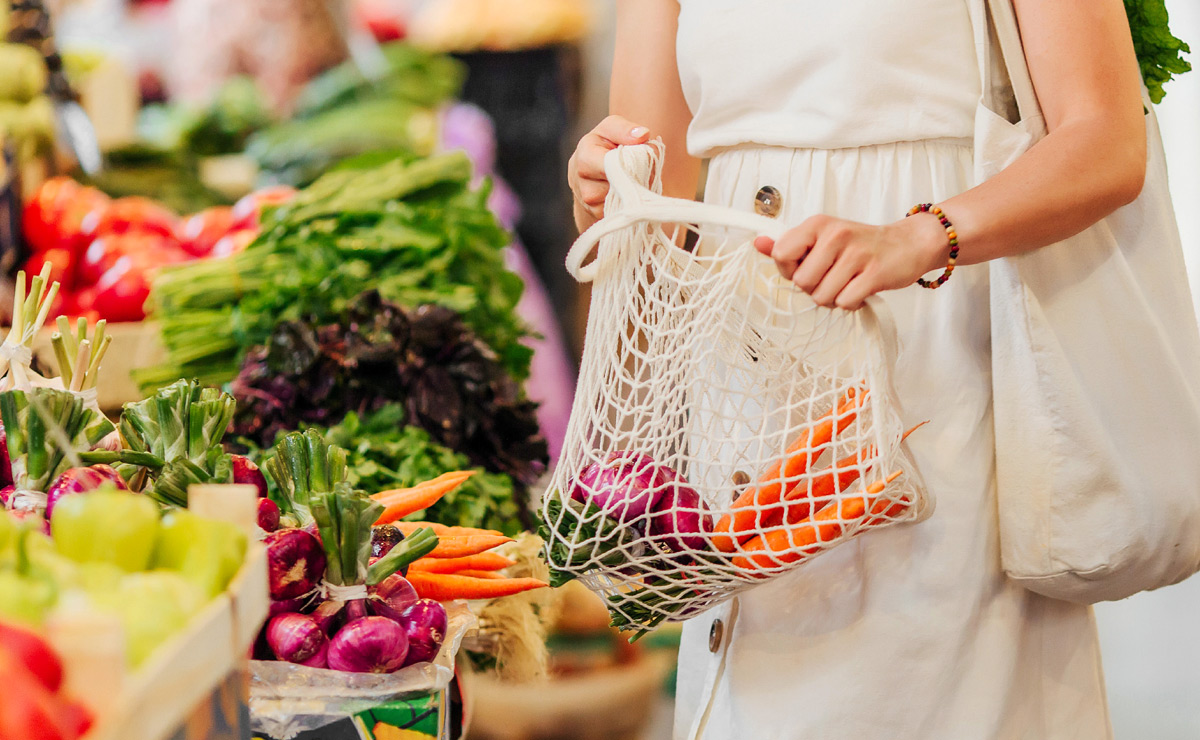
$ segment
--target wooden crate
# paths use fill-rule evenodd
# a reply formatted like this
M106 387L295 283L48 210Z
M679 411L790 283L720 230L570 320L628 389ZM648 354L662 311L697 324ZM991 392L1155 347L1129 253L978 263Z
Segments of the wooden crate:
M98 389L98 401L101 408L107 411L118 410L125 403L139 400L143 397L130 375L132 371L161 363L166 359L166 353L159 339L158 326L152 322L122 322L106 324L106 334L112 336L112 342L104 359ZM39 362L54 375L58 375L58 364L51 345L51 337L56 329L48 324L34 341L33 351Z

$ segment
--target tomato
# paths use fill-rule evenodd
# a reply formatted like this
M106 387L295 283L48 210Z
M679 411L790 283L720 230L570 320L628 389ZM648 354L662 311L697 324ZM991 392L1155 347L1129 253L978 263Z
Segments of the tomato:
M81 186L69 177L55 177L47 180L38 188L25 204L22 213L22 229L25 240L34 253L57 246L58 232L56 226L59 213L74 196Z
M144 231L174 238L177 227L178 217L173 212L149 199L140 197L124 197L92 210L82 221L82 233L92 237L116 233L122 234L134 231Z
M29 277L40 274L45 264L50 264L50 280L59 282L62 290L71 290L74 286L75 261L71 250L61 246L47 249L36 254L25 264L24 270Z
M218 206L206 209L191 216L182 222L178 237L184 251L195 257L203 257L208 255L219 240L232 230L234 220L232 207Z
M225 257L242 252L258 235L258 231L254 229L240 229L231 232L219 240L208 255L213 258Z
M366 27L380 44L403 39L406 34L406 27L399 11L393 4L383 0L359 0L354 6L354 11L361 26Z
M96 283L92 307L102 318L117 322L142 320L145 316L144 305L150 294L150 283L147 266L128 254L120 258Z
M121 234L109 234L100 236L94 239L83 254L76 269L77 286L92 285L123 256L136 255L161 264L167 264L183 261L184 256L178 244L173 237L167 237L157 232L135 230Z
M273 206L288 202L294 197L297 191L289 186L280 185L262 189L246 195L233 206L233 229L257 229L259 225L259 217L264 206Z

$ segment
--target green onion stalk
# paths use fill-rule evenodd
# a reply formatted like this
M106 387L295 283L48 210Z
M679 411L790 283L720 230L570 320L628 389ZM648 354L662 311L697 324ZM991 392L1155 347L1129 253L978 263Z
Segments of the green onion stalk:
M27 289L25 271L19 271L16 279L12 323L10 330L0 348L0 389L28 390L42 380L30 367L33 340L45 322L60 288L59 284L49 279L51 266L47 262L39 274L33 277Z
M347 453L345 449L328 443L318 431L311 429L304 432L292 432L280 438L273 447L273 455L261 464L275 484L274 494L287 526L298 527L306 526L315 520L311 507L315 495L345 488L349 491Z

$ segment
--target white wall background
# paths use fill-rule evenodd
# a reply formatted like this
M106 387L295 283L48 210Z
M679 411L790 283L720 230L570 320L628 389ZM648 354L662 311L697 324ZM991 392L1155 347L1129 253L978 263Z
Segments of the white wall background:
M1096 611L1102 642L1110 706L1117 740L1200 740L1200 576L1166 590L1138 595L1123 602L1099 605ZM1191 43L1196 70L1168 84L1168 96L1157 109L1167 151L1172 191L1196 301L1200 307L1200 4L1194 0L1166 0L1175 33ZM584 123L589 125L602 118L607 109L607 85L612 49L612 1L595 0L599 31L586 45Z
M1122 602L1099 605L1096 609L1116 740L1194 740L1200 737L1200 576L1162 591L1141 594ZM1193 46L1191 59L1197 69L1167 85L1168 94L1158 110L1167 155L1172 196L1175 205L1197 305L1200 305L1200 5L1194 0L1167 0L1174 32Z

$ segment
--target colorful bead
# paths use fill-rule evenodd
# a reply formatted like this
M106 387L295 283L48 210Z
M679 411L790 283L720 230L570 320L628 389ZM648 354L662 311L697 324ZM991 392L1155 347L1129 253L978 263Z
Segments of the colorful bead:
M929 212L936 216L943 227L947 232L950 248L948 263L942 275L932 281L918 278L917 284L923 288L934 289L946 283L954 271L959 250L957 233L953 226L940 207L928 203L915 205L908 213L907 217L923 212Z

